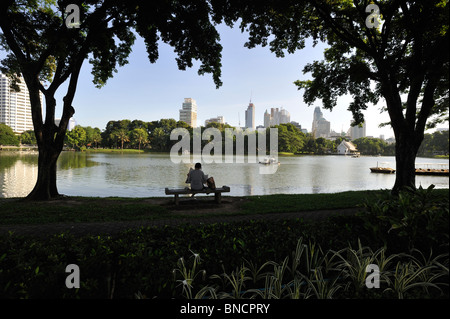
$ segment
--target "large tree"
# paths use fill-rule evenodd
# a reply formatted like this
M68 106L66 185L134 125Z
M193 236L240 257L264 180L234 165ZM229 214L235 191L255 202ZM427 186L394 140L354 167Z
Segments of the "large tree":
M135 39L136 33L144 38L150 63L158 60L158 43L162 41L171 45L178 56L176 61L180 69L192 67L194 59L200 61L199 74L212 73L216 85L220 87L221 47L218 42L219 36L214 26L215 22L221 22L220 15L216 14L207 0L182 1L174 0L130 0L126 1L116 0L16 0L2 0L0 4L0 49L6 50L7 56L0 62L1 70L13 79L13 85L22 75L29 91L34 129L39 150L38 175L36 185L27 198L32 199L49 199L58 197L56 163L63 146L67 125L75 110L72 104L76 91L79 74L83 64L87 59L92 65L93 82L100 88L116 71L116 67L125 65ZM62 103L62 117L59 125L55 125L55 113L57 104L55 94L62 84L69 82ZM41 106L40 92L44 96L45 109ZM77 10L81 18L77 20Z
M308 79L295 82L299 89L304 89L304 101L310 105L317 99L322 100L324 108L331 109L336 106L338 97L348 94L354 98L348 109L353 113L354 125L364 121L363 111L383 98L396 139L396 180L393 189L394 194L406 186L415 187L415 158L424 136L425 129L439 121L448 120L449 98L448 80L449 70L449 11L448 0L405 1L399 0L381 0L377 1L357 0L304 0L266 0L241 2L236 0L236 5L230 6L239 10L234 14L242 17L241 28L248 31L250 35L247 45L250 49L256 45L269 46L276 55L282 57L287 52L291 53L304 47L307 39L312 39L314 43L325 42L328 46L324 53L325 60L307 64L303 71L312 75L312 80ZM377 4L379 11L378 18L373 19L373 9L367 8L369 4Z

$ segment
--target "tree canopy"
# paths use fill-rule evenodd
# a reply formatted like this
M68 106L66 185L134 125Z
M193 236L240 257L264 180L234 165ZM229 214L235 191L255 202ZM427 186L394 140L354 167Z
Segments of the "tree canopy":
M448 79L449 73L449 9L447 0L412 1L392 0L369 1L365 0L349 0L331 1L325 0L295 1L260 0L240 7L238 15L242 17L241 29L249 31L250 37L246 45L251 48L257 45L268 46L278 56L304 48L306 39L312 39L316 45L319 41L327 43L323 61L315 61L304 66L304 73L311 74L312 78L294 82L300 90L304 90L303 100L310 105L318 98L328 110L334 108L339 97L349 93L353 99L348 108L353 114L354 124L363 123L363 111L383 98L396 139L396 157L397 171L394 192L406 186L415 187L414 161L426 128L448 119L449 97ZM380 22L378 26L365 23L370 15L366 10L369 4L376 4L380 14L375 18Z

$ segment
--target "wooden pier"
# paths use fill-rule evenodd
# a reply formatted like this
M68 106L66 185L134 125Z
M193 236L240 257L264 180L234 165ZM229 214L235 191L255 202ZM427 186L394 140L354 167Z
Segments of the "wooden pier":
M445 163L416 163L415 174L418 175L422 175L443 176L449 176L449 170L448 168L449 164ZM395 169L390 168L385 166L379 166L377 161L377 166L370 168L371 172L376 173L391 174L395 174ZM384 162L383 164L389 164ZM447 166L447 168L444 167Z

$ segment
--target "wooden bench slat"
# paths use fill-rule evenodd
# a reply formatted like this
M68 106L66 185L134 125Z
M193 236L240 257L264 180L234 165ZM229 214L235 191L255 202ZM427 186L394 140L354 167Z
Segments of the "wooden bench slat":
M215 190L207 188L202 190L195 190L183 188L179 189L173 189L165 188L165 193L166 195L183 194L187 194L206 193L213 193L230 192L230 187L226 186L222 186L224 187L213 189Z
M222 192L230 192L230 187L224 185L220 188L213 189L207 188L200 190L193 190L188 188L174 189L165 188L165 194L168 195L174 195L174 199L175 205L179 205L179 195L182 194L193 194L204 193L208 194L210 193L214 193L215 201L220 204L221 202Z

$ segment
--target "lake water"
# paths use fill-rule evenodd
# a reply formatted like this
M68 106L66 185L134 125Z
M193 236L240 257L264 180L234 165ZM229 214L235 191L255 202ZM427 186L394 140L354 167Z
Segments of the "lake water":
M246 157L243 163L219 163L203 164L203 171L214 178L217 186L227 185L231 187L230 196L254 195L304 193L332 193L353 190L391 189L395 181L395 174L390 175L371 173L369 168L383 162L388 162L390 167L395 168L395 157L366 157L354 158L342 156L300 156L296 157L278 157L281 164L274 174L260 174L261 163L249 163ZM185 187L186 174L193 164L180 163L176 164L171 161L169 154L153 154L149 153L135 154L62 152L58 164L58 188L61 194L72 195L105 197L110 196L141 197L164 196L164 187ZM0 197L24 197L33 189L37 176L37 153L15 152L0 152ZM427 176L416 176L416 184L425 187L433 184L438 188L449 188L449 177ZM416 163L449 163L448 159L417 158Z

